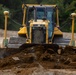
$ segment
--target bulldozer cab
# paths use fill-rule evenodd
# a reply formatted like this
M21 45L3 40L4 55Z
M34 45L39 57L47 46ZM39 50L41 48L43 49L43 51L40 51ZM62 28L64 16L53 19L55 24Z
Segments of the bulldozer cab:
M42 43L47 43L43 41L47 41L49 41L47 42L52 41L53 34L54 30L55 22L55 13L56 5L48 5L50 6L46 5L25 5L28 7L25 7L26 11L26 15L25 19L26 17L25 24L26 24L28 37L31 38L31 42L29 43L33 42L31 43L38 43L36 42ZM30 29L31 21L33 24L31 30ZM48 23L48 24L46 27L46 20ZM40 38L40 41L41 41L43 42L40 42L39 41ZM35 39L35 40L32 39L36 38ZM44 23L45 21L45 24L42 23ZM47 27L47 29L45 28ZM38 34L39 32L39 36ZM39 38L37 38L38 36Z
M19 48L18 47L24 44L24 46L27 44L31 44L29 45L36 44L53 44L54 32L55 24L56 14L55 16L57 7L56 5L38 5L34 4L36 5L32 4L25 4L27 5L23 4L22 6L23 10L23 19L22 26L18 32L18 37L14 37L10 38L10 40L8 46L10 49L12 45L13 48L13 45L18 45L15 47ZM13 41L11 44L11 39L13 39L13 40L17 38L19 40L21 41L19 41L15 40L15 42Z
M48 46L52 45L53 46L52 44L56 44L54 43L53 42L54 36L55 34L53 33L56 33L56 35L59 34L58 30L56 27L57 34L54 29L55 29L55 24L56 14L58 16L56 13L57 6L55 5L41 5L27 4L26 5L24 4L22 5L23 11L23 24L22 22L23 28L22 26L18 32L19 37L17 39L21 40L21 42L17 41L16 43L16 39L14 44L13 42L12 45L16 45L16 44L19 46L16 48L21 47L23 48L23 46L26 47L24 46L31 45L41 45L45 44L46 45L47 43L47 47ZM8 46L9 48L11 45L11 43L9 43ZM58 25L58 20L56 20L57 22ZM16 38L11 38L14 39Z

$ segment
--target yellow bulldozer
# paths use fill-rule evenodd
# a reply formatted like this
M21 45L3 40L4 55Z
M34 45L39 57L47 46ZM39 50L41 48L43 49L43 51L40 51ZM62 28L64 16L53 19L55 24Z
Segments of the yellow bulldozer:
M40 61L38 62L43 61L41 62L46 61L51 61L48 63L44 62L46 66L46 64L48 64L48 68L50 65L53 66L49 68L56 68L58 69L59 67L60 69L65 68L76 69L76 66L74 66L76 63L76 48L74 44L75 44L74 35L74 18L76 15L75 13L73 13L71 14L72 18L72 36L71 40L69 39L67 39L63 38L63 34L60 29L62 29L59 26L58 9L57 5L45 5L29 4L24 4L22 5L23 13L23 19L22 26L18 32L18 36L10 37L10 38L8 41L6 38L7 24L7 20L6 22L7 18L8 12L3 13L5 14L5 33L4 46L7 48L2 48L0 51L0 57L1 59L10 55L16 54L14 56L15 58L17 52L17 56L19 52L20 61L16 61L20 63L19 64L25 63L25 64L31 61L32 62L28 64L30 64L35 61ZM69 65L71 64L75 64L73 66ZM10 64L6 62L6 65ZM69 46L69 43L70 43L71 46ZM9 41L8 42L8 43L5 42ZM5 64L4 62L4 64L3 67ZM66 46L67 44L68 46ZM21 59L22 57L22 61ZM15 64L17 64L16 62ZM40 66L40 63L39 64Z
M27 47L32 46L41 45L45 47L49 47L53 49L57 50L61 47L59 46L64 46L68 44L69 42L69 40L67 39L63 39L63 34L59 28L59 22L58 13L58 9L57 5L46 5L30 4L24 4L22 5L23 13L23 19L22 26L18 32L18 37L10 37L9 41L7 45L8 48L21 48L23 49Z

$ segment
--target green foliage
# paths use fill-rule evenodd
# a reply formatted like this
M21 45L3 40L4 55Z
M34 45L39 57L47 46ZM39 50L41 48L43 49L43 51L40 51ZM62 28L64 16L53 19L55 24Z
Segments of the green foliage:
M69 5L66 5L64 13L62 16L65 16L61 18L64 19L64 22L62 22L62 25L66 25L67 31L71 31L71 26L72 24L71 24L71 17L70 16L71 13L76 12L76 1L71 1L71 2L69 2L70 4ZM75 25L76 25L76 21L75 21ZM76 28L75 28L75 32L76 32ZM65 31L65 28L63 29ZM76 26L75 27L76 27Z
M38 2L35 0L24 0L24 3L29 4L34 4Z
M1 2L0 7L0 28L4 28L4 18L3 11L5 10L9 10L6 8L9 8L10 14L10 18L15 20L17 22L21 24L22 22L22 10L21 6L22 8L22 3L29 4L29 3L32 4L56 4L58 6L59 10L59 17L60 21L59 19L60 23L60 26L64 28L60 29L63 31L67 31L70 32L71 30L71 19L70 14L74 12L76 12L76 0L7 0L3 1L5 0L0 0L0 4ZM12 29L13 31L13 29L18 30L18 28L21 26L19 24L15 23L11 20L9 19L8 29ZM76 20L75 22L75 33L76 31ZM4 5L1 5L2 4Z
M4 29L4 16L3 12L6 10L8 10L5 6L4 8L2 4L0 4L0 28Z

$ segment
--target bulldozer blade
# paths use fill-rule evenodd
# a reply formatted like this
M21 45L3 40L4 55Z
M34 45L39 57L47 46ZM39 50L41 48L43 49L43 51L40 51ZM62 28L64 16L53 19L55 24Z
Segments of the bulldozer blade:
M22 44L19 48L19 49L23 49L34 46L43 46L45 49L50 48L56 51L60 48L59 47L57 44L27 44L26 43Z
M56 44L25 44L27 43L23 44L18 48L0 48L0 59L7 57L14 54L18 53L27 48L31 47L35 46L33 47L38 46L43 46L45 50L46 49L51 48L52 50L57 51L59 48L60 47Z

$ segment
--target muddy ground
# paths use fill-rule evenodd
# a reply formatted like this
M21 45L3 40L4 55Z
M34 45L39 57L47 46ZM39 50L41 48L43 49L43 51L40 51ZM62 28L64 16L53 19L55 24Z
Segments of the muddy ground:
M76 75L76 48L69 47L67 46L66 48L62 49L60 54L58 54L58 51L55 51L51 49L50 48L46 49L42 46L34 46L36 47L32 47L21 50L17 49L11 49L9 50L8 48L4 49L1 48L0 51L0 75ZM67 36L68 33L64 33L64 37L66 38L70 37L68 38L71 38L71 33ZM16 32L12 32L16 35L18 33ZM2 33L0 36L3 38L2 36L4 35ZM10 35L10 33L8 33L8 38ZM13 35L12 33L11 36Z
M36 47L32 47L24 49L25 50L13 49L9 50L8 48L4 49L3 48L1 53L0 51L1 55L0 53L0 67L1 73L6 73L1 75L75 75L76 74L75 69L76 71L76 48L74 48L66 46L66 48L62 49L60 54L59 55L58 51L55 51L51 49L50 48L46 49L42 46L34 46ZM67 70L68 69L71 71L67 73L61 71L62 73L63 74L59 73L61 72L57 73L58 71L55 72L53 71L57 69L60 70L65 69ZM55 69L51 71L50 69ZM74 74L73 73L74 71ZM57 74L54 74L55 73Z
M58 51L55 51L51 49L50 48L46 49L42 46L37 46L33 47L27 48L23 50L15 49L9 49L7 48L2 50L5 50L1 52L0 57L0 68L3 69L8 69L13 67L28 68L36 67L41 66L47 69L67 69L71 68L72 69L76 69L76 50L75 52L76 49L72 49L72 47L68 48L70 47L66 47L63 51L63 49L61 50L61 54L58 54Z

